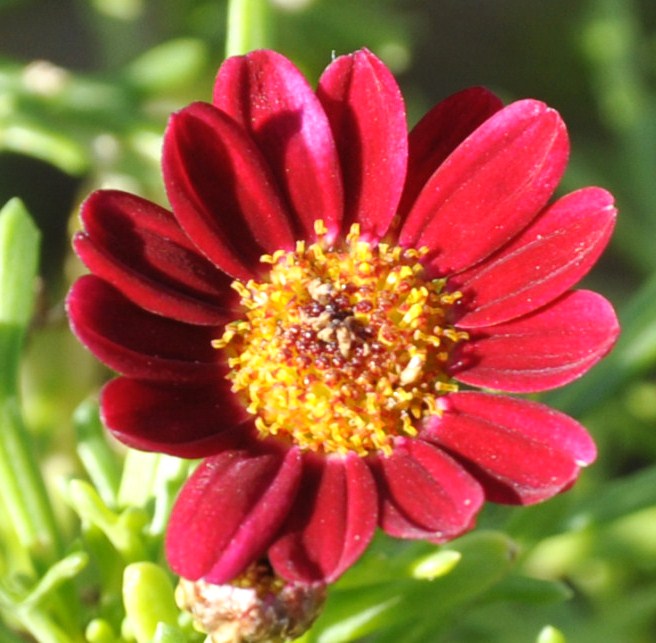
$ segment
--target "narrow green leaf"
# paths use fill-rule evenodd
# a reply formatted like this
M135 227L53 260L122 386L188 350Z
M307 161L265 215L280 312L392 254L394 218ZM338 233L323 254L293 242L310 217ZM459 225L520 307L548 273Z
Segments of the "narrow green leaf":
M571 512L568 522L575 527L579 527L590 524L597 525L602 525L645 508L656 505L656 466L652 466L645 469L605 484L603 494L594 494L577 503Z
M15 394L17 389L18 366L23 337L32 314L38 258L40 235L20 199L12 199L0 211L0 371L3 375L0 379L0 393Z
M456 551L447 551L443 550L425 557L415 562L412 569L412 576L420 580L432 580L450 573L460 561L462 557L461 553Z
M565 584L561 582L541 579L527 576L511 575L504 579L490 590L486 596L486 601L509 600L519 603L532 604L545 604L561 602L571 598L573 591Z
M83 552L74 552L53 565L39 581L36 586L23 601L24 606L36 606L56 590L55 589L68 580L78 575L88 563L88 555Z
M16 117L1 128L0 149L25 155L40 159L55 166L64 172L74 176L79 176L89 168L88 154L82 145L75 140L72 136L56 129L43 122Z
M536 643L566 643L566 640L563 634L558 630L550 625L543 628L536 639Z
M180 38L162 43L144 53L131 63L126 70L126 78L131 85L140 90L152 94L170 93L191 82L198 77L208 61L208 52L203 42L198 39L186 38Z
M385 582L368 586L351 586L339 592L339 584L331 594L325 611L310 634L310 640L319 643L342 643L355 640L373 633L389 631L405 623L411 623L420 618L437 633L463 606L480 597L508 574L514 565L515 544L501 533L481 531L459 539L441 549L445 561L449 560L452 566L446 575L438 575L431 581L428 576L420 579L410 577L427 557L422 557L408 566L395 578L386 578ZM447 557L446 552L453 553Z
M32 314L39 245L39 233L19 199L12 199L0 211L0 486L0 494L10 520L10 526L23 550L38 566L54 562L60 552L60 540L52 509L34 451L24 424L18 393L19 365L24 336Z
M0 291L4 295L0 299L0 323L25 327L30 318L33 304L34 282L38 262L39 232L20 199L13 198L0 211Z
M121 553L125 560L131 562L139 560L145 557L145 547L142 537L142 533L147 521L147 516L144 511L136 507L128 507L118 515L105 505L95 489L85 481L74 479L68 484L68 500L73 508L83 521L98 528L105 534L117 551Z
M78 406L73 415L73 420L76 432L76 447L77 453L88 475L105 503L112 507L116 507L121 474L121 465L117 455L110 447L104 435L104 429L100 420L97 401L86 400Z

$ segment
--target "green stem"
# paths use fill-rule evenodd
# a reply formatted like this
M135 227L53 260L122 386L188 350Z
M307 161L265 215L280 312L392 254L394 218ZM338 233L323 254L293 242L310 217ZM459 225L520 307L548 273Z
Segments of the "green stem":
M229 0L228 7L227 23L226 56L242 55L252 50L267 47L270 41L270 13L269 0Z

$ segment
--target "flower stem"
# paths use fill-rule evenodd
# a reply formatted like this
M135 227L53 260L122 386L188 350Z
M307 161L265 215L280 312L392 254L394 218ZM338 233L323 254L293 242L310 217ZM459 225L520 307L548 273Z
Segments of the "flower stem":
M269 28L270 20L269 16L270 12L269 0L228 0L226 51L226 56L242 55L252 50L266 47L270 39L270 32Z

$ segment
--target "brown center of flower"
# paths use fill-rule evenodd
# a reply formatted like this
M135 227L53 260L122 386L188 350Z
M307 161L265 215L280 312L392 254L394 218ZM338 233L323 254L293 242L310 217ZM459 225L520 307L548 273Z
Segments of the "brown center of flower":
M437 397L455 389L444 368L454 345L468 336L446 322L448 310L461 294L444 292L444 280L426 280L420 260L426 250L403 249L383 243L376 245L361 240L358 225L353 225L343 248L328 247L322 222L316 224L318 241L310 245L299 241L294 252L278 251L261 259L271 265L267 282L233 282L245 311L245 318L228 324L222 337L212 344L228 352L233 390L242 395L261 435L285 438L304 449L326 454L353 451L363 456L378 451L389 454L395 436L416 434L416 422L425 416L439 413Z

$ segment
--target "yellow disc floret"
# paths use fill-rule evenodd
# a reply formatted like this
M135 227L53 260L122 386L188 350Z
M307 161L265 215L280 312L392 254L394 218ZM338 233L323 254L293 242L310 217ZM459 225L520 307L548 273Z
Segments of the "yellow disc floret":
M447 311L461 295L443 291L444 280L426 280L420 259L426 250L403 249L383 243L376 245L361 240L358 225L353 225L343 248L329 247L325 240L326 230L320 221L315 227L319 239L311 245L298 241L295 251L278 251L261 259L271 266L267 281L233 282L245 311L244 318L229 324L213 345L228 352L233 390L242 396L262 437L276 435L305 449L325 454L355 452L363 456L375 452L390 453L394 436L415 436L417 422L425 416L439 413L437 397L456 388L446 375L444 366L454 345L468 336L447 323Z

